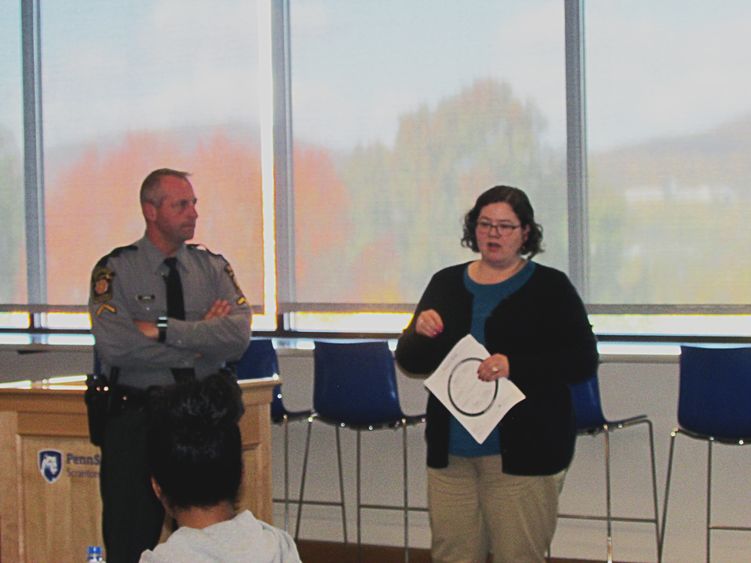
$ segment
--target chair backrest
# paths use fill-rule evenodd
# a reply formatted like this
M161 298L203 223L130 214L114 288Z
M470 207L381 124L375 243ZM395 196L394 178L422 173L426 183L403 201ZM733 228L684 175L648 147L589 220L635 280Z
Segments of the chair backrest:
M322 417L354 426L384 424L397 421L404 416L400 408L396 378L394 359L385 341L350 343L333 343L316 341L314 353L314 410Z
M577 431L585 431L601 427L608 422L604 416L602 407L597 374L587 380L576 384L569 385L576 421Z
M279 374L279 367L277 354L270 339L252 339L240 360L236 363L236 369L238 380L271 377ZM284 415L285 408L282 402L281 385L276 385L273 391L273 397L271 405L271 415L273 420L278 420Z
M709 348L690 346L682 346L680 360L680 379L678 409L678 422L680 427L689 431L714 437L732 439L751 438L751 347L731 348Z

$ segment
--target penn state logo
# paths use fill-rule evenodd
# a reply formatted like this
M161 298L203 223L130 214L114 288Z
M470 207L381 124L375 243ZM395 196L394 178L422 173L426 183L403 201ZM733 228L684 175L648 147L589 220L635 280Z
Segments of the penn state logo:
M46 481L50 483L54 483L59 478L62 473L62 453L57 450L50 450L40 450L38 453L38 465L40 472Z

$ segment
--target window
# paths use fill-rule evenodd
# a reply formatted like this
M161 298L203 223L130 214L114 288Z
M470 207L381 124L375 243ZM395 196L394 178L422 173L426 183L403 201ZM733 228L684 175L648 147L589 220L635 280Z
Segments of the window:
M291 261L292 281L281 279L280 309L287 311L334 311L411 310L433 272L452 263L472 259L473 253L460 246L462 217L482 191L501 182L527 190L547 233L547 252L541 258L560 267L566 267L565 85L563 3L556 1L477 2L469 9L464 1L354 2L292 0L290 4L293 197L291 252L281 258Z
M751 75L746 71L751 42L748 32L751 5L743 0L712 2L615 0L587 2L587 86L589 165L590 302L650 305L744 305L751 302L751 266L742 249L751 248L751 229L747 228L751 209L751 167L748 156L751 145Z
M673 0L660 2L612 0L586 3L587 119L588 125L590 273L588 303L620 305L604 308L621 314L594 316L597 332L624 334L693 334L747 337L751 332L748 304L751 300L751 265L741 250L751 246L747 218L751 213L751 170L747 156L751 141L751 102L746 94L751 84L746 62L751 43L747 24L751 15L751 6L742 0L717 3ZM647 311L659 315L628 314Z
M23 150L24 146L22 85L21 26L20 2L13 0L0 0L0 96L0 200L0 224L2 228L0 245L0 302L4 304L23 304L27 302L26 250L24 202Z
M200 214L195 240L228 257L251 304L263 305L264 272L262 224L260 131L258 82L259 64L256 1L183 3L176 10L174 4L142 0L117 4L86 0L74 3L44 3L42 22L46 228L47 298L50 305L86 304L90 271L97 259L115 247L138 240L145 230L137 197L140 183L150 170L165 167L191 171Z
M81 308L86 303L91 267L100 256L143 235L137 191L146 172L164 166L190 171L199 201L197 240L231 260L251 304L267 313L254 319L255 329L274 330L277 310L286 314L287 328L301 331L398 332L433 272L477 255L460 246L462 218L481 192L496 184L518 185L528 193L545 232L545 251L537 260L568 272L580 285L597 333L621 335L701 335L746 338L751 331L751 266L743 253L751 244L746 218L751 214L751 108L748 67L750 6L746 0L662 0L510 0L444 1L234 0L175 4L153 1L45 3L0 0L0 193L3 236L0 240L0 326L17 330L30 324L60 330L85 328L86 319L40 313ZM568 153L567 114L582 99L582 166ZM584 48L582 74L565 62L574 59L572 45ZM42 11L33 23L27 16L32 7Z

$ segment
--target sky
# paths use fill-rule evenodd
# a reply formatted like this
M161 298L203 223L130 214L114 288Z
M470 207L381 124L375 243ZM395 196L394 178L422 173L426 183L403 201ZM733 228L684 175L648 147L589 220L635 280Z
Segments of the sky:
M296 135L337 149L363 142L393 143L400 116L458 93L480 77L511 81L516 97L534 102L547 119L546 141L557 146L565 140L563 1L557 0L472 1L470 10L464 0L361 0L290 0ZM176 125L258 120L259 107L257 81L258 56L258 0L136 0L128 2L44 1L42 18L45 142L51 146L141 127L168 128ZM749 66L751 55L751 3L744 0L600 0L585 2L589 144L596 151L655 137L699 131L751 112ZM0 127L21 132L19 1L0 0Z
M565 97L563 3L556 1L495 2L478 0L470 5L456 0L437 2L427 0L370 2L304 1L291 2L293 103L295 110L295 133L336 148L371 142L392 143L398 127L398 116L413 112L425 103L430 107L472 85L475 80L489 78L512 82L517 97L533 99L547 117L550 138L562 141L565 130ZM544 23L530 33L532 20ZM307 119L300 124L300 115Z
M10 131L15 139L19 139L18 146L20 150L20 138L22 127L21 88L21 68L20 59L21 55L20 38L20 2L9 0L0 0L0 128Z
M708 0L600 0L587 2L586 20L587 46L587 98L590 147L596 150L642 141L652 137L690 134L712 128L732 119L751 114L751 15L751 3L746 0L723 0L719 2Z
M511 82L516 96L536 103L548 123L546 141L555 146L565 142L564 4L561 0L472 1L470 10L464 1L418 1L344 2L333 0L291 0L294 105L297 111L295 133L334 147L345 147L360 142L392 142L398 126L398 116L455 94L478 78L490 77ZM585 2L587 96L590 149L601 150L665 135L678 135L704 130L751 111L749 66L751 55L751 1L725 0L719 3L706 0L599 0Z
M45 141L49 146L140 128L169 129L187 125L258 121L259 102L257 92L258 57L257 4L254 0L233 0L189 2L178 0L146 0L114 2L78 1L72 4L63 2L45 2L42 23L42 50L45 115Z

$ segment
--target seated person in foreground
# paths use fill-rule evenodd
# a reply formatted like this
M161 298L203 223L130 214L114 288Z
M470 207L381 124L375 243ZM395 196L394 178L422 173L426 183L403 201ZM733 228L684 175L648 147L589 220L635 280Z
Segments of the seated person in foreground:
M241 438L238 421L242 413L240 391L234 380L224 374L214 374L205 379L169 387L155 397L148 441L148 458L154 490L168 514L176 520L178 528L164 543L143 552L140 562L244 562L295 563L300 561L296 546L289 534L255 518L250 511L235 512L243 473Z

